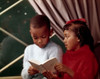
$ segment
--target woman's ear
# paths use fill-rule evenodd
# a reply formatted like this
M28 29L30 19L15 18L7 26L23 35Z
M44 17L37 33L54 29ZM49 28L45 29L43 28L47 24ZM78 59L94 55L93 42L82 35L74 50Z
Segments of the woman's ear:
M77 41L80 42L80 39L78 37Z

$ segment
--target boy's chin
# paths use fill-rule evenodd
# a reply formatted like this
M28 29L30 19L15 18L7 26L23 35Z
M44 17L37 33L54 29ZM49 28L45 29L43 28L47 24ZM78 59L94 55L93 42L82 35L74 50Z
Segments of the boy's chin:
M44 46L45 45L41 46L38 45L38 47L43 48L45 48L46 45Z

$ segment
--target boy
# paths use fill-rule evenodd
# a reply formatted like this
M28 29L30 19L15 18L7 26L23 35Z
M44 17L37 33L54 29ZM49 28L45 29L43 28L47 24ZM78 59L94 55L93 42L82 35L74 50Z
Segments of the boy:
M43 77L43 75L39 73L38 74L38 70L32 67L28 61L29 60L33 60L31 59L37 60L42 63L43 62L50 58L56 57L60 63L61 61L62 53L62 49L60 48L61 47L51 41L50 40L49 38L52 34L52 30L50 30L50 22L48 18L44 15L37 15L31 19L30 24L30 33L33 40L34 44L32 44L26 47L24 54L23 65L23 69L21 74L23 79L43 79L46 77Z

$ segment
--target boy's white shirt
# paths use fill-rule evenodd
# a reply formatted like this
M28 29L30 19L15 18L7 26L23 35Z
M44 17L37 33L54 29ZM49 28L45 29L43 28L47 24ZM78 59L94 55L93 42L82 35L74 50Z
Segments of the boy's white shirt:
M32 44L26 47L24 53L23 65L23 69L21 74L23 78L24 79L30 79L30 77L28 73L28 68L32 65L27 61L34 59L32 60L36 60L42 63L48 59L51 58L56 57L59 62L63 61L62 60L62 54L63 54L62 50L60 46L51 41L50 41L45 48L41 48L36 45L37 44Z

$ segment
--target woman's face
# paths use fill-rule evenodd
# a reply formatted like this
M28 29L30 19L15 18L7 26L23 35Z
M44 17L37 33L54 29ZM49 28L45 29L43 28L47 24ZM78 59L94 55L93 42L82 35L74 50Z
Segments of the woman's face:
M80 41L73 31L69 30L65 30L64 33L64 42L65 46L67 49L68 50L75 51L80 48Z

